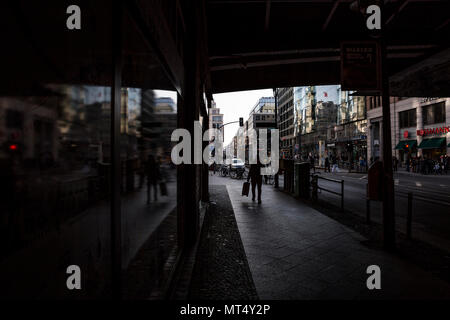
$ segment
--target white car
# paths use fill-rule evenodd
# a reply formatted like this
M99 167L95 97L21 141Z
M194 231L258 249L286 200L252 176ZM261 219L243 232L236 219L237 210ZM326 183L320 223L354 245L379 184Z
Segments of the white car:
M234 169L245 169L245 164L242 160L237 158L233 158L231 162L231 167L232 171Z

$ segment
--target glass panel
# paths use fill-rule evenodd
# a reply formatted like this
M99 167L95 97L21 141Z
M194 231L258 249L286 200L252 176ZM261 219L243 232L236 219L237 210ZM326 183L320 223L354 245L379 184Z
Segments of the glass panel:
M136 299L161 298L163 290L178 254L177 237L177 170L171 159L171 150L176 143L171 141L171 134L177 127L177 93L173 89L160 64L134 24L129 16L125 16L124 68L133 72L124 72L122 80L124 86L121 91L121 119L120 142L121 177L122 248L123 292L123 299Z
M45 6L40 2L16 1L10 7L2 9L1 18L9 28L2 35L4 43L8 43L8 48L2 51L2 80L0 88L0 265L1 298L108 298L110 294L110 211L109 186L111 90L110 86L111 57L99 53L111 48L111 7L107 4L83 2L83 31L68 31L66 25L66 5ZM69 290L67 271L71 265L79 266L81 290ZM76 271L70 271L75 277L69 284L77 286ZM90 28L89 22L96 20L96 28ZM100 4L103 10L94 9Z

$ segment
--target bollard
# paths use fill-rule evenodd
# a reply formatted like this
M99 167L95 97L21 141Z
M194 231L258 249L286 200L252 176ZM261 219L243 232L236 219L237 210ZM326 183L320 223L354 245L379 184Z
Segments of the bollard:
M409 192L408 194L408 198L407 217L407 239L411 239L412 218L412 204L413 196L412 192Z
M371 221L370 216L370 198L368 196L368 184L366 184L366 192L367 190L366 195L366 223L369 224L370 224Z

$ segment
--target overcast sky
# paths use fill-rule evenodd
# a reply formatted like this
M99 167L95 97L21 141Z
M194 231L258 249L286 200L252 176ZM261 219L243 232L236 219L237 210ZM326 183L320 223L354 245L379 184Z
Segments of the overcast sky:
M224 123L235 121L238 121L240 116L244 118L244 124L248 119L249 113L261 97L273 97L273 89L262 90L245 91L226 93L218 94L214 94L213 98L216 103L216 107L220 108L220 112L224 115ZM238 123L234 124L224 126L224 133L225 137L224 142L224 147L229 144L239 127Z

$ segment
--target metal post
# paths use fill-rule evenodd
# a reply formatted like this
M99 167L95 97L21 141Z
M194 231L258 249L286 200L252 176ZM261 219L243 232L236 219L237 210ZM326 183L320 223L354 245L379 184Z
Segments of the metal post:
M366 223L369 224L371 223L371 221L370 214L371 216L370 207L370 198L368 196L368 184L366 184L366 191L367 189L366 196Z
M344 213L345 210L344 209L344 180L341 180L341 209Z
M111 185L110 203L111 205L110 213L111 225L111 252L112 284L112 298L115 300L121 300L121 267L122 262L121 251L121 191L121 171L120 148L120 133L121 99L122 53L122 22L123 16L122 1L113 2L112 26L112 76L111 99Z
M274 91L275 105L275 128L278 129L278 117L277 119L278 111L278 96L277 89L275 88L272 90ZM279 178L278 171L275 175L274 180L274 186L275 188L279 188ZM279 150L277 150L278 152L279 155Z
M384 39L380 39L379 43L380 47L380 59L379 59L382 91L383 142L383 155L384 173L383 182L384 186L383 191L383 244L385 249L391 250L395 248L395 213L394 188L392 162L392 151L391 128L390 108L389 85L389 81L387 69L387 62L386 45Z
M407 238L410 239L411 239L412 220L412 204L413 196L412 192L409 192L408 195L408 199L407 218Z

